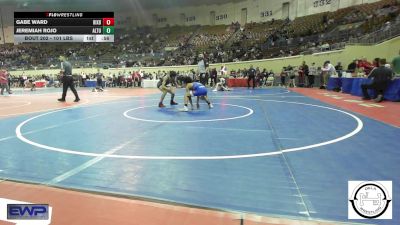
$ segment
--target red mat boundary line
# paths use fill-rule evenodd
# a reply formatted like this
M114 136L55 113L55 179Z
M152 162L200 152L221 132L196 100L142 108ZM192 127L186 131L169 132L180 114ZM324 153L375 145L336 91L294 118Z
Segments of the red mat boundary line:
M353 96L349 94L324 90L313 88L291 88L290 90L313 99L315 99L346 110L360 114L367 117L400 129L400 104L397 102L384 101L380 103L376 103L371 100L366 101L357 96Z
M111 224L144 225L157 225L162 224L166 225L187 224L198 225L202 224L217 225L234 225L241 224L241 218L246 225L306 225L361 224L335 221L325 221L316 219L310 220L298 220L290 218L262 216L249 213L218 211L210 209L197 208L180 205L176 205L114 196L110 195L102 195L98 193L93 193L48 186L44 186L39 184L23 183L6 180L0 182L0 197L5 198L36 203L48 203L53 209L51 225L66 224L95 224L100 225ZM1 220L0 224L10 224L2 221Z

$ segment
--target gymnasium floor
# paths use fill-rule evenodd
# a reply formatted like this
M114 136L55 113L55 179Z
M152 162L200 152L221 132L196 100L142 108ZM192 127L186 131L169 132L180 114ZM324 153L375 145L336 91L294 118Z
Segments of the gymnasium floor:
M203 103L199 111L181 112L183 90L178 90L177 99L180 105L163 109L156 108L160 94L156 89L110 89L102 93L94 93L87 89L79 90L82 101L75 105L69 91L67 103L57 103L60 89L44 89L33 92L18 90L14 96L0 97L0 180L0 196L19 196L12 188L20 182L134 198L190 207L213 209L236 213L240 212L275 218L292 219L303 221L328 221L375 224L400 224L399 196L396 192L400 187L399 177L400 165L399 143L400 131L400 108L398 103L387 102L371 105L367 102L357 102L360 98L314 89L290 89L274 88L250 90L237 88L231 92L208 92L215 107L211 110ZM348 180L393 180L393 220L347 220ZM41 191L42 199L46 199L46 191ZM169 104L169 95L164 102Z

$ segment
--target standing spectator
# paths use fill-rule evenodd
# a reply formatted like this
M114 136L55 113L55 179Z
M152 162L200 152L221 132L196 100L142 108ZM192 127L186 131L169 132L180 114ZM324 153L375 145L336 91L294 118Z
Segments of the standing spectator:
M289 78L289 82L288 86L290 87L294 87L294 88L296 87L295 78L296 78L294 69L290 64L287 68L286 66L286 74L287 74Z
M299 71L299 85L300 87L304 87L306 86L305 82L307 81L305 81L306 79L304 78L308 77L309 73L309 67L304 60L300 68L302 69L300 70Z
M138 74L139 76L138 75L139 81L138 79L137 87L142 87L142 82L144 78L144 71L142 71L140 70Z
M305 63L307 62L303 61L303 68L305 77L308 77L309 75L309 66ZM305 80L304 84L306 82Z
M280 74L281 83L281 87L282 86L286 87L286 83L287 69L288 68L284 67L283 68Z
M213 68L210 73L211 82L210 84L213 88L217 83L217 72L216 68Z
M303 87L304 85L304 76L303 65L300 65L298 68L297 72L298 76L298 85L299 87Z
M389 68L385 67L386 61L386 59L380 59L379 63L379 67L374 69L369 75L368 78L373 78L372 83L368 84L363 84L362 83L361 88L363 92L363 100L367 100L371 99L368 93L368 89L373 89L377 95L375 99L373 100L376 102L380 102L382 101L384 97L384 93L392 77L393 71Z
M98 69L98 72L96 74L96 87L92 89L94 90L91 91L95 91L97 90L102 92L104 88L103 83L103 75L100 71L100 69Z
M19 77L19 87L24 87L25 79L26 81L26 76L25 76L23 71L23 75Z
M314 61L311 66L309 68L309 75L307 76L308 82L308 87L311 88L313 87L314 83L314 78L317 74L317 66L316 68Z
M125 78L124 77L121 73L122 72L119 72L118 77L118 87L121 88L125 82Z
M3 95L4 91L5 88L6 90L9 94L13 94L12 93L10 89L10 87L8 83L9 75L8 71L4 69L1 69L0 72L0 80L1 92L0 94Z
M65 100L68 88L72 89L71 90L75 96L75 98L74 102L78 102L81 100L80 99L74 85L74 83L72 75L72 66L70 62L68 62L64 56L60 56L59 58L61 62L61 71L63 87L63 91L62 96L58 101L63 102L65 102Z
M256 71L253 67L253 65L250 65L250 67L248 71L247 72L248 80L247 78L248 90L250 87L250 80L252 80L253 86L253 90L255 87L256 81L255 79L256 75Z
M263 83L263 79L264 77L259 68L260 67L256 67L256 84L261 88Z
M330 77L336 73L335 67L329 62L331 61L326 61L321 69L322 71L322 80L320 89L326 89L329 77Z
M398 75L400 74L400 52L399 50L399 55L392 60L392 64L394 72Z
M260 81L261 79L260 87L264 86L265 84L266 86L266 82L268 77L268 72L265 67L262 72L260 74Z
M85 74L84 74L82 71L80 75L82 79L82 86L85 86L86 82L87 79Z
M132 74L132 78L133 86L136 87L136 86L140 87L140 82L141 78L139 73L138 71L134 71Z
M116 87L118 84L118 80L115 74L113 74L112 79L112 87Z

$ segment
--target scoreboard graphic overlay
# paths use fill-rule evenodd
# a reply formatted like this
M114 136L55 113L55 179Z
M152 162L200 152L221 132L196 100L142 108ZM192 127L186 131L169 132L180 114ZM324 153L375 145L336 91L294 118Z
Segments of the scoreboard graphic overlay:
M14 43L33 42L114 42L114 12L14 12Z

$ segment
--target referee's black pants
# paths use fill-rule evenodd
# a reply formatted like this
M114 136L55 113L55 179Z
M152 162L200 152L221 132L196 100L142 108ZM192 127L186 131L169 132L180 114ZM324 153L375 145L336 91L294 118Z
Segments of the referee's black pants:
M74 85L73 77L71 76L63 76L62 80L63 82L63 87L62 100L65 100L68 88L69 87L75 96L75 100L79 100L80 99Z
M213 76L215 77L211 77L211 82L210 86L215 86L217 83L217 76Z
M252 80L253 86L253 90L255 87L256 83L255 76L248 76L247 85L248 83L248 88L250 88L250 80Z
M200 83L204 85L205 86L206 86L207 80L207 74L205 73L200 73L200 77L199 75L200 79Z
M95 88L100 88L104 89L104 87L102 79L97 79L97 87Z

